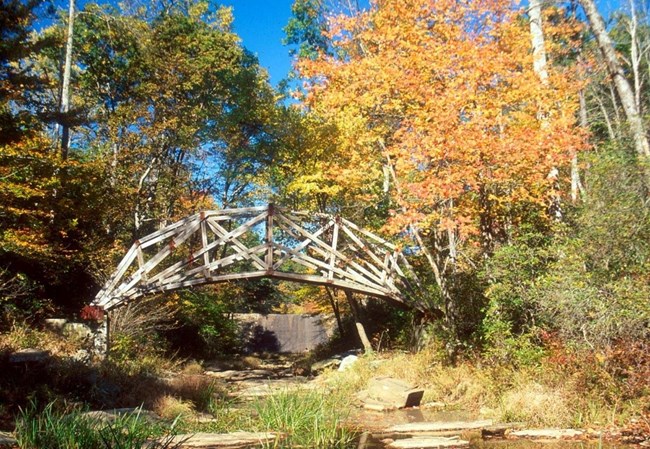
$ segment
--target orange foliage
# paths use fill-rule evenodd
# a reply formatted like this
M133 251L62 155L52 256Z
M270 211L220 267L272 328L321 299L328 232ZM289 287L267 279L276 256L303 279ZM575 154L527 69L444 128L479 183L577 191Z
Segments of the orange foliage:
M585 137L576 127L577 94L581 86L573 63L553 64L553 57L566 59L575 25L561 26L556 24L549 35L549 85L543 85L534 74L528 25L520 10L507 0L376 0L370 10L355 16L332 17L330 22L332 54L298 61L297 68L305 80L306 93L303 99L313 112L338 124L341 136L338 155L330 159L331 176L348 183L352 167L354 177L375 176L390 157L403 191L396 199L402 207L394 213L391 229L397 231L410 221L422 227L435 226L455 227L464 235L477 233L481 214L513 214L517 204L525 202L543 209L557 182L547 176L552 168L565 166L572 152L585 148Z

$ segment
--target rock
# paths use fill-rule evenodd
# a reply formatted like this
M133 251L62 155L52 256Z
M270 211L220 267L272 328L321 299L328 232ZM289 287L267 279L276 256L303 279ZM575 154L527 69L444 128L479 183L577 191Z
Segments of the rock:
M15 352L10 355L9 360L10 363L39 363L44 362L48 360L50 356L50 352L31 348L20 350Z
M71 357L73 361L82 363L86 364L90 362L92 357L91 353L87 350L83 349L80 349L74 353Z
M431 401L423 404L421 404L421 408L426 409L442 409L446 407L448 405L443 402L435 401Z
M396 379L388 377L376 377L370 381L367 389L358 394L359 399L365 404L370 404L373 408L379 404L383 404L386 409L395 408L415 407L419 406L424 393L423 389L414 388L406 382Z
M477 421L464 421L442 422L425 422L401 424L390 427L387 431L397 433L437 432L479 429L493 425L493 420L479 420Z
M11 433L3 432L0 431L0 447L15 447L17 443L16 439L14 437Z
M235 370L217 371L206 371L205 374L214 377L230 382L237 382L249 380L264 379L269 379L275 376L274 372L267 370L258 369L254 370L239 371Z
M338 368L339 369L337 370L341 372L346 370L356 363L358 360L358 356L354 355L349 355L342 359Z
M93 420L104 423L114 422L118 417L126 415L132 415L137 416L141 419L151 422L156 422L162 419L159 415L151 411L138 408L121 408L117 409L91 411L83 413L83 415Z
M91 339L94 334L90 327L82 323L76 323L68 322L63 325L62 332L65 337L72 338L82 340Z
M447 438L443 437L412 437L414 438L398 439L387 444L388 448L404 449L419 448L425 449L436 448L465 447L469 446L469 441L461 440L457 437L451 437Z
M311 365L311 372L318 373L324 371L325 369L338 367L341 363L341 360L336 358L330 358L320 361L316 362Z
M170 447L181 442L180 448L233 448L248 447L254 445L266 445L276 440L277 434L260 432L233 432L235 433L224 434L202 433L176 435L170 443Z
M67 319L63 318L50 318L44 320L44 327L54 332L62 332L64 326L67 322Z
M516 428L521 428L523 425L523 423L507 423L503 424L499 424L486 427L481 429L482 438L503 437L507 431Z
M571 439L580 437L584 435L584 431L573 429L527 429L523 430L509 432L508 437L516 438L539 439Z
M363 408L370 410L378 411L382 412L395 410L398 408L393 405L370 398L362 398L362 404Z

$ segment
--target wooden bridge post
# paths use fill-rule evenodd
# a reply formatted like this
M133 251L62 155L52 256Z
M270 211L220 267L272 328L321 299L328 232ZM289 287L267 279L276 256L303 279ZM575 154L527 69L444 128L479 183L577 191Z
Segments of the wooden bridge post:
M346 289L345 291L346 297L350 305L353 316L359 337L364 348L364 352L373 352L373 349L365 331L365 328L361 320L361 313L360 308L358 303L354 297L352 292Z
M274 207L274 203L268 203L268 214L266 220L266 242L268 246L267 248L266 259L265 258L266 272L270 275L273 271L273 250L274 252L273 243L273 225Z

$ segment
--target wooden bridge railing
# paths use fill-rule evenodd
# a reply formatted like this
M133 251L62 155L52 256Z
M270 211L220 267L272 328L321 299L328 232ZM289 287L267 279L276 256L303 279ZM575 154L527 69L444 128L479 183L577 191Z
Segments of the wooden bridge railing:
M403 254L396 246L342 218L331 215L289 212L271 204L267 206L201 212L170 225L135 242L119 264L116 270L95 298L91 305L107 310L148 294L225 281L265 277L335 287L376 297L387 298L419 308L424 306L407 294L418 280Z

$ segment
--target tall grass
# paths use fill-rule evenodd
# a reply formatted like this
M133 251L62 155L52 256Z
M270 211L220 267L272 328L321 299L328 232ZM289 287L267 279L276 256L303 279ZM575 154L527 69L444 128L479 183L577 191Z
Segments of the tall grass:
M350 444L355 438L355 433L344 426L343 421L347 416L346 407L342 407L338 402L335 396L329 396L311 391L287 390L272 395L267 398L256 403L255 408L259 418L266 430L281 434L280 439L275 442L276 446L285 447L340 448Z
M92 420L84 416L77 410L66 415L54 409L55 402L51 402L38 414L35 404L31 404L27 409L21 411L16 423L16 437L19 447L23 449L38 449L42 448L57 449L98 449L102 448L100 435L93 427Z
M181 447L182 442L173 442L175 434L174 424L168 429L163 429L141 418L139 410L134 413L119 415L112 421L106 422L91 418L78 409L67 412L58 410L53 402L46 405L40 413L34 403L26 409L21 411L16 423L16 437L18 445L21 449L173 449Z

